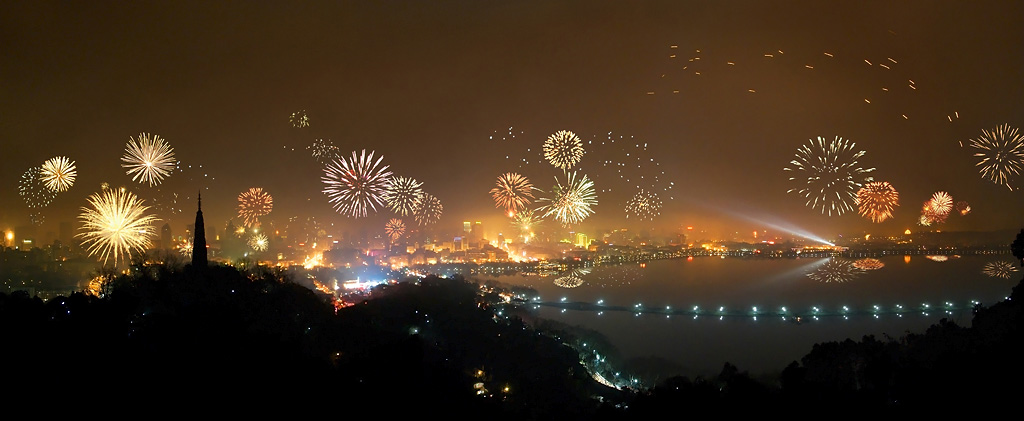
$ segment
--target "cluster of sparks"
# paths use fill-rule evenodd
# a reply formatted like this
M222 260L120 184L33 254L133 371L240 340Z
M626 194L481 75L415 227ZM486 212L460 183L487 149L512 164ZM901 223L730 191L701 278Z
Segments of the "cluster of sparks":
M312 144L305 148L310 151L313 158L321 165L332 162L340 158L340 149L329 139L315 139Z
M865 151L856 151L855 144L838 136L830 142L819 136L816 141L812 138L808 143L797 150L795 159L790 162L793 166L783 169L795 173L788 179L800 185L787 191L791 193L796 193L806 199L806 205L814 209L820 209L822 214L833 215L841 215L854 209L853 205L856 201L856 192L862 187L863 183L873 181L868 175L875 168L862 168L857 161L864 155Z
M58 156L50 159L44 162L41 167L41 174L42 180L49 189L55 192L62 192L68 190L74 183L77 174L75 162L63 156Z
M510 172L500 175L496 182L496 187L492 188L490 192L498 208L504 208L509 216L514 216L527 207L534 198L532 191L536 190L527 178L517 173Z
M1019 270L1014 264L1006 261L995 261L993 262L988 262L983 266L982 273L988 276L997 278L1008 279Z
M33 166L24 172L20 178L18 187L19 193L26 205L30 208L42 208L48 206L56 196L56 192L48 187L43 179L43 171L41 167Z
M259 252L266 251L269 247L269 239L265 234L261 233L255 233L249 237L247 244L255 251Z
M142 252L152 244L152 240L156 235L154 223L159 220L153 215L146 213L149 208L137 196L123 188L117 189L105 189L88 197L89 207L83 207L79 217L82 222L82 232L75 236L82 238L82 244L91 256L99 255L105 265L110 260L116 265L129 259L133 251Z
M1018 128L1011 128L1007 123L990 131L984 129L981 137L969 140L969 145L978 151L973 156L980 159L976 164L982 177L996 184L1007 187L1011 191L1015 189L1013 182L1024 167L1024 137L1018 132Z
M858 269L866 271L867 270L877 270L882 268L886 265L879 260L874 258L863 258L857 260L853 262L853 266Z
M292 113L289 117L289 121L292 127L299 128L304 128L309 126L309 118L305 110L301 110Z
M402 219L395 218L391 218L385 225L385 233L387 234L391 241L395 241L403 236L405 232L405 224Z
M853 261L835 258L830 258L825 262L814 270L807 274L808 277L819 282L830 283L839 283L851 281L863 273L864 269L859 268Z
M532 236L535 229L539 223L538 219L535 215L533 210L527 210L516 214L512 218L511 224L516 233L527 242Z
M543 144L543 148L544 158L554 166L564 171L568 170L580 162L584 153L583 141L576 134L571 131L561 130L549 136Z
M582 175L577 179L576 172L566 174L567 179L564 185L555 177L556 183L549 195L542 197L537 201L547 203L538 209L544 218L551 217L566 226L577 224L595 212L592 208L598 204L593 182L586 175Z
M367 154L365 148L358 156L354 150L350 159L335 159L324 168L324 176L321 178L325 186L322 192L328 196L329 202L337 213L355 218L366 217L371 210L375 212L378 207L383 207L385 203L384 199L391 184L391 172L388 165L381 165L383 155L374 159L374 151Z
M855 202L858 207L859 214L875 223L880 223L892 217L894 209L899 205L899 194L889 182L869 182L856 192Z
M259 187L254 187L238 195L238 216L242 219L245 226L250 227L255 227L260 225L259 218L269 214L273 208L273 199L270 194Z
M141 133L137 139L133 138L127 143L121 166L127 169L127 174L132 176L132 180L141 183L146 183L151 187L159 184L170 175L175 165L175 156L172 148L163 139L156 135L151 136L146 133Z
M568 289L571 288L575 288L580 286L583 284L583 280L576 271L573 271L557 278L552 282L557 286Z
M649 192L641 189L626 203L626 215L627 219L632 215L641 221L648 220L653 220L656 216L660 215L660 210L662 203L656 192Z

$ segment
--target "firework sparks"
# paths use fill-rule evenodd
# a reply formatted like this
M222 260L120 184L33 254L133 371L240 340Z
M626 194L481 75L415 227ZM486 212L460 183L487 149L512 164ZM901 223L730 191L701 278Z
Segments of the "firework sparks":
M852 203L856 201L856 192L862 187L862 183L873 181L866 175L875 169L859 167L858 161L866 151L855 151L855 144L838 136L830 142L819 136L816 141L812 139L805 145L797 150L796 159L791 161L793 168L788 167L783 170L801 173L788 178L792 182L798 183L800 187L788 190L789 194L795 192L806 199L806 205L830 216L842 214L853 209Z
M400 216L407 216L413 213L423 193L421 187L423 183L408 177L396 176L391 179L391 183L384 196L384 200L389 208L396 214Z
M44 173L40 167L31 167L24 172L19 180L19 194L29 208L42 208L48 206L55 197L57 192L47 187L42 175Z
M863 274L864 270L859 268L851 261L843 259L831 258L806 276L819 282L832 283L840 283L850 281Z
M956 205L956 209L962 216L966 216L967 215L971 212L971 208L967 201L959 201Z
M238 216L243 219L243 224L247 227L255 227L260 225L259 218L269 214L273 208L273 200L271 195L258 186L241 193L238 197Z
M289 121L292 127L299 128L304 128L309 126L309 118L305 110L301 110L292 113L289 117Z
M627 202L625 210L627 219L632 215L642 221L647 220L653 220L656 216L660 215L660 210L662 203L657 194L653 192L648 192L642 189Z
M385 232L393 242L404 235L405 231L405 224L401 219L393 218L386 223L385 228Z
M880 223L892 217L894 208L898 206L898 193L890 183L886 182L869 182L857 192L855 199L855 203L858 207L860 216L870 219L873 223Z
M148 183L151 187L160 184L162 180L170 175L175 163L173 149L163 139L156 135L151 136L145 133L141 133L138 139L131 138L126 147L121 166L128 169L127 174L132 176L132 181L137 181L141 183Z
M523 238L524 242L528 242L533 235L534 229L539 225L540 221L535 215L533 210L525 210L514 215L511 220L511 226L519 236Z
M953 208L953 202L952 198L947 192L935 192L931 199L930 199L923 204L921 214L923 219L927 219L929 225L945 222Z
M439 199L428 193L423 193L413 213L415 219L418 225L423 226L433 224L439 221L443 211L443 207Z
M576 172L567 174L567 182L563 186L556 176L556 185L552 188L551 197L542 197L537 201L549 203L539 208L545 218L551 216L566 226L579 223L594 212L592 208L597 205L597 197L594 188L593 182L584 175L576 180Z
M334 145L332 141L328 139L315 139L312 144L305 148L310 151L313 158L321 165L334 161L340 158L340 149Z
M383 155L374 160L374 151L367 154L365 148L359 156L353 150L351 159L338 159L331 162L324 170L325 174L322 180L325 185L323 193L327 195L332 206L338 213L355 218L366 217L370 209L376 212L377 207L383 207L385 202L383 198L390 187L392 174L386 165L380 166Z
M82 238L82 246L85 247L90 256L99 255L105 265L111 259L115 265L130 258L132 252L144 252L152 243L152 239L157 235L153 223L159 220L154 215L145 213L149 208L135 195L123 188L117 189L108 189L93 194L87 199L91 207L83 207L79 217L84 225L80 228L84 231L75 236Z
M580 286L583 284L583 280L575 270L569 273L554 280L553 283L557 286L564 288L575 288Z
M185 239L178 245L177 249L184 257L191 258L193 253L193 249L194 247L191 239Z
M266 251L269 247L269 239L265 234L261 233L254 233L248 240L248 245L255 251L261 252Z
M543 150L544 156L552 165L565 171L577 164L582 158L584 151L582 140L574 133L570 131L563 130L550 135L543 144Z
M973 156L981 159L976 165L979 169L981 176L996 184L1004 186L1011 190L1015 189L1010 180L1020 175L1021 171L1024 167L1024 136L1018 133L1018 128L1011 128L1007 123L990 131L984 130L980 137L969 141L970 146L978 150Z
M76 163L63 156L58 156L45 161L41 168L41 174L42 180L51 191L58 192L62 192L68 190L73 184L77 174L75 164Z
M527 178L517 173L510 172L502 175L497 178L496 187L491 189L490 192L495 202L496 207L505 209L509 216L513 216L525 208L534 198L532 192L534 188Z
M1019 269L1012 263L1005 261L995 261L986 263L982 269L982 273L988 276L997 278L1010 279Z

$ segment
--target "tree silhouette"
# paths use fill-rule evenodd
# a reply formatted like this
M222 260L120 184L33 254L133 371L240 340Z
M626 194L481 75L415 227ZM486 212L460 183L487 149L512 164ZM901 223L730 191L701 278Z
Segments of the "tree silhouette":
M1016 237L1016 239L1012 242L1011 247L1012 254L1020 261L1022 267L1024 267L1024 229L1021 230Z

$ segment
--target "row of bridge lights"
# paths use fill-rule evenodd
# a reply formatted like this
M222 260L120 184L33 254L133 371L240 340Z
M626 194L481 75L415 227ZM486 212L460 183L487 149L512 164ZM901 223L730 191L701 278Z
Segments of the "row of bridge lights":
M921 314L927 317L932 309L930 305L926 303L921 303ZM952 315L954 306L953 302L945 301L945 306L944 313ZM816 306L812 306L812 319L819 320L818 315L822 313L821 309ZM769 314L758 310L758 306L753 306L751 314L755 322L759 314ZM643 312L643 307L642 303L636 303L634 307L635 316L640 316ZM902 305L896 304L896 316L901 317L906 310ZM883 310L877 305L873 305L873 309L872 314L875 319L879 318L879 313ZM787 308L784 306L780 307L781 313L776 313L786 321ZM725 306L718 307L719 320L724 320ZM842 308L843 318L848 320L849 307L844 305ZM695 305L692 310L695 313L692 319L697 319L699 315L700 307ZM981 303L971 299L971 307ZM598 305L604 305L604 300L600 298L597 302ZM562 297L560 302L566 302L568 297ZM671 306L666 306L664 311L671 311ZM597 315L602 315L604 311L599 311ZM562 309L562 313L565 313L567 309ZM665 315L668 318L672 315Z

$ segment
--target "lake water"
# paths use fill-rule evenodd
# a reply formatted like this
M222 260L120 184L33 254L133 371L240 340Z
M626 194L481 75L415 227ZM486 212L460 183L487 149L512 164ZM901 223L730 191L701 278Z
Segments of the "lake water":
M576 272L572 277L528 275L489 277L503 283L528 286L539 291L539 301L530 307L536 316L590 329L605 335L624 357L658 357L678 365L685 376L716 375L727 361L752 374L778 372L810 351L814 343L861 338L866 335L899 337L907 332L920 333L944 317L969 327L973 302L989 305L1004 299L1021 278L1015 259L1011 255L937 256L909 256L885 256L870 260L835 258L736 258L704 257L653 261L642 264L600 266ZM571 303L582 303L592 307L582 311ZM1002 271L1007 277L993 276Z

